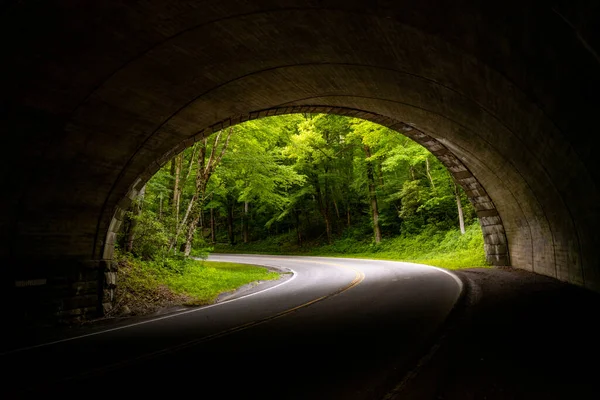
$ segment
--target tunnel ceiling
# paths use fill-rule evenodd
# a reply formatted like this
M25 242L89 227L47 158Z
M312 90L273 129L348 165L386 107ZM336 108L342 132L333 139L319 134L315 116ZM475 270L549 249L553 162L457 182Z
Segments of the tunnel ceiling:
M2 7L3 68L2 81L2 130L4 158L0 258L10 261L14 276L41 267L41 260L93 262L104 257L120 210L134 192L167 159L207 131L267 114L312 110L362 115L384 123L408 125L440 145L466 168L482 190L471 191L471 200L487 195L500 217L512 265L600 291L597 239L599 176L593 141L600 89L599 6L591 2L503 2L495 6L478 2L265 1L249 2L239 0L148 2L10 2Z

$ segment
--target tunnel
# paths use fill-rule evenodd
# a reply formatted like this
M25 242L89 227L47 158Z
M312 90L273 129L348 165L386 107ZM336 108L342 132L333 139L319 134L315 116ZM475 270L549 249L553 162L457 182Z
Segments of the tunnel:
M328 113L368 119L391 128L427 147L449 170L474 205L482 227L488 263L498 266L508 266L551 277L596 292L600 291L600 269L597 234L600 175L594 151L600 77L600 4L591 1L447 2L432 0L422 2L343 0L304 1L296 0L246 2L240 0L123 2L111 0L91 3L10 1L2 5L3 56L2 91L3 184L0 251L3 268L4 297L14 305L14 318L98 316L111 307L117 270L111 261L115 237L127 208L145 182L172 157L206 135L247 120L290 113Z

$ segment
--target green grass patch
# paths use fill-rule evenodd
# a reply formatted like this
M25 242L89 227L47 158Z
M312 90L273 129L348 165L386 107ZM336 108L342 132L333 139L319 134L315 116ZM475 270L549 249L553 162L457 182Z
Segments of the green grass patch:
M195 298L194 304L207 304L212 303L222 293L234 290L244 285L254 282L279 279L280 273L270 271L263 267L245 264L221 262L197 261L187 269L184 274L171 275L167 280L167 285L178 293L184 293Z
M176 305L202 305L214 303L219 294L235 290L242 286L260 281L273 280L278 279L281 274L271 271L264 267L254 265L184 259L170 259L159 261L143 261L134 257L117 253L115 259L118 263L117 302L116 313L137 314L145 314L155 311L160 308Z

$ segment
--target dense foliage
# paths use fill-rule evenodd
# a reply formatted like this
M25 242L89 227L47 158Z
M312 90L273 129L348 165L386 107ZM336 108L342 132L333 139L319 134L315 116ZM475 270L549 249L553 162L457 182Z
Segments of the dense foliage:
M316 251L325 254L357 254L418 260L425 254L466 251L461 257L468 266L485 264L481 234L473 207L442 164L423 147L397 132L365 120L325 114L295 114L250 121L219 132L198 142L178 155L150 180L129 213L118 243L121 250L175 271L185 264L184 259L190 256L203 256L215 249L222 252L242 249L273 252L269 243L277 243L277 251L301 252Z

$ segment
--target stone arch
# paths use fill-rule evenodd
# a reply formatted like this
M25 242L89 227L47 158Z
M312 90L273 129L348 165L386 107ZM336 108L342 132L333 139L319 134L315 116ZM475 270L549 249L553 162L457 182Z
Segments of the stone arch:
M376 2L361 0L307 2L298 0L252 2L231 0L173 3L155 0L132 5L109 1L92 5L34 4L16 3L7 7L2 26L8 38L28 23L33 28L5 48L2 127L15 141L8 148L3 182L12 190L2 197L4 214L0 218L0 257L10 268L5 282L12 299L15 281L47 277L49 283L40 293L39 305L56 296L60 310L88 310L96 307L98 291L94 285L98 274L110 269L109 244L127 199L163 162L185 147L202 131L264 115L314 109L326 112L352 112L399 129L406 125L428 145L464 185L484 221L489 222L487 254L508 255L513 266L600 291L600 257L597 252L600 194L600 176L593 139L600 86L596 25L598 7L578 0L546 6L527 0L514 4L419 2ZM90 298L70 302L69 297L84 295Z

